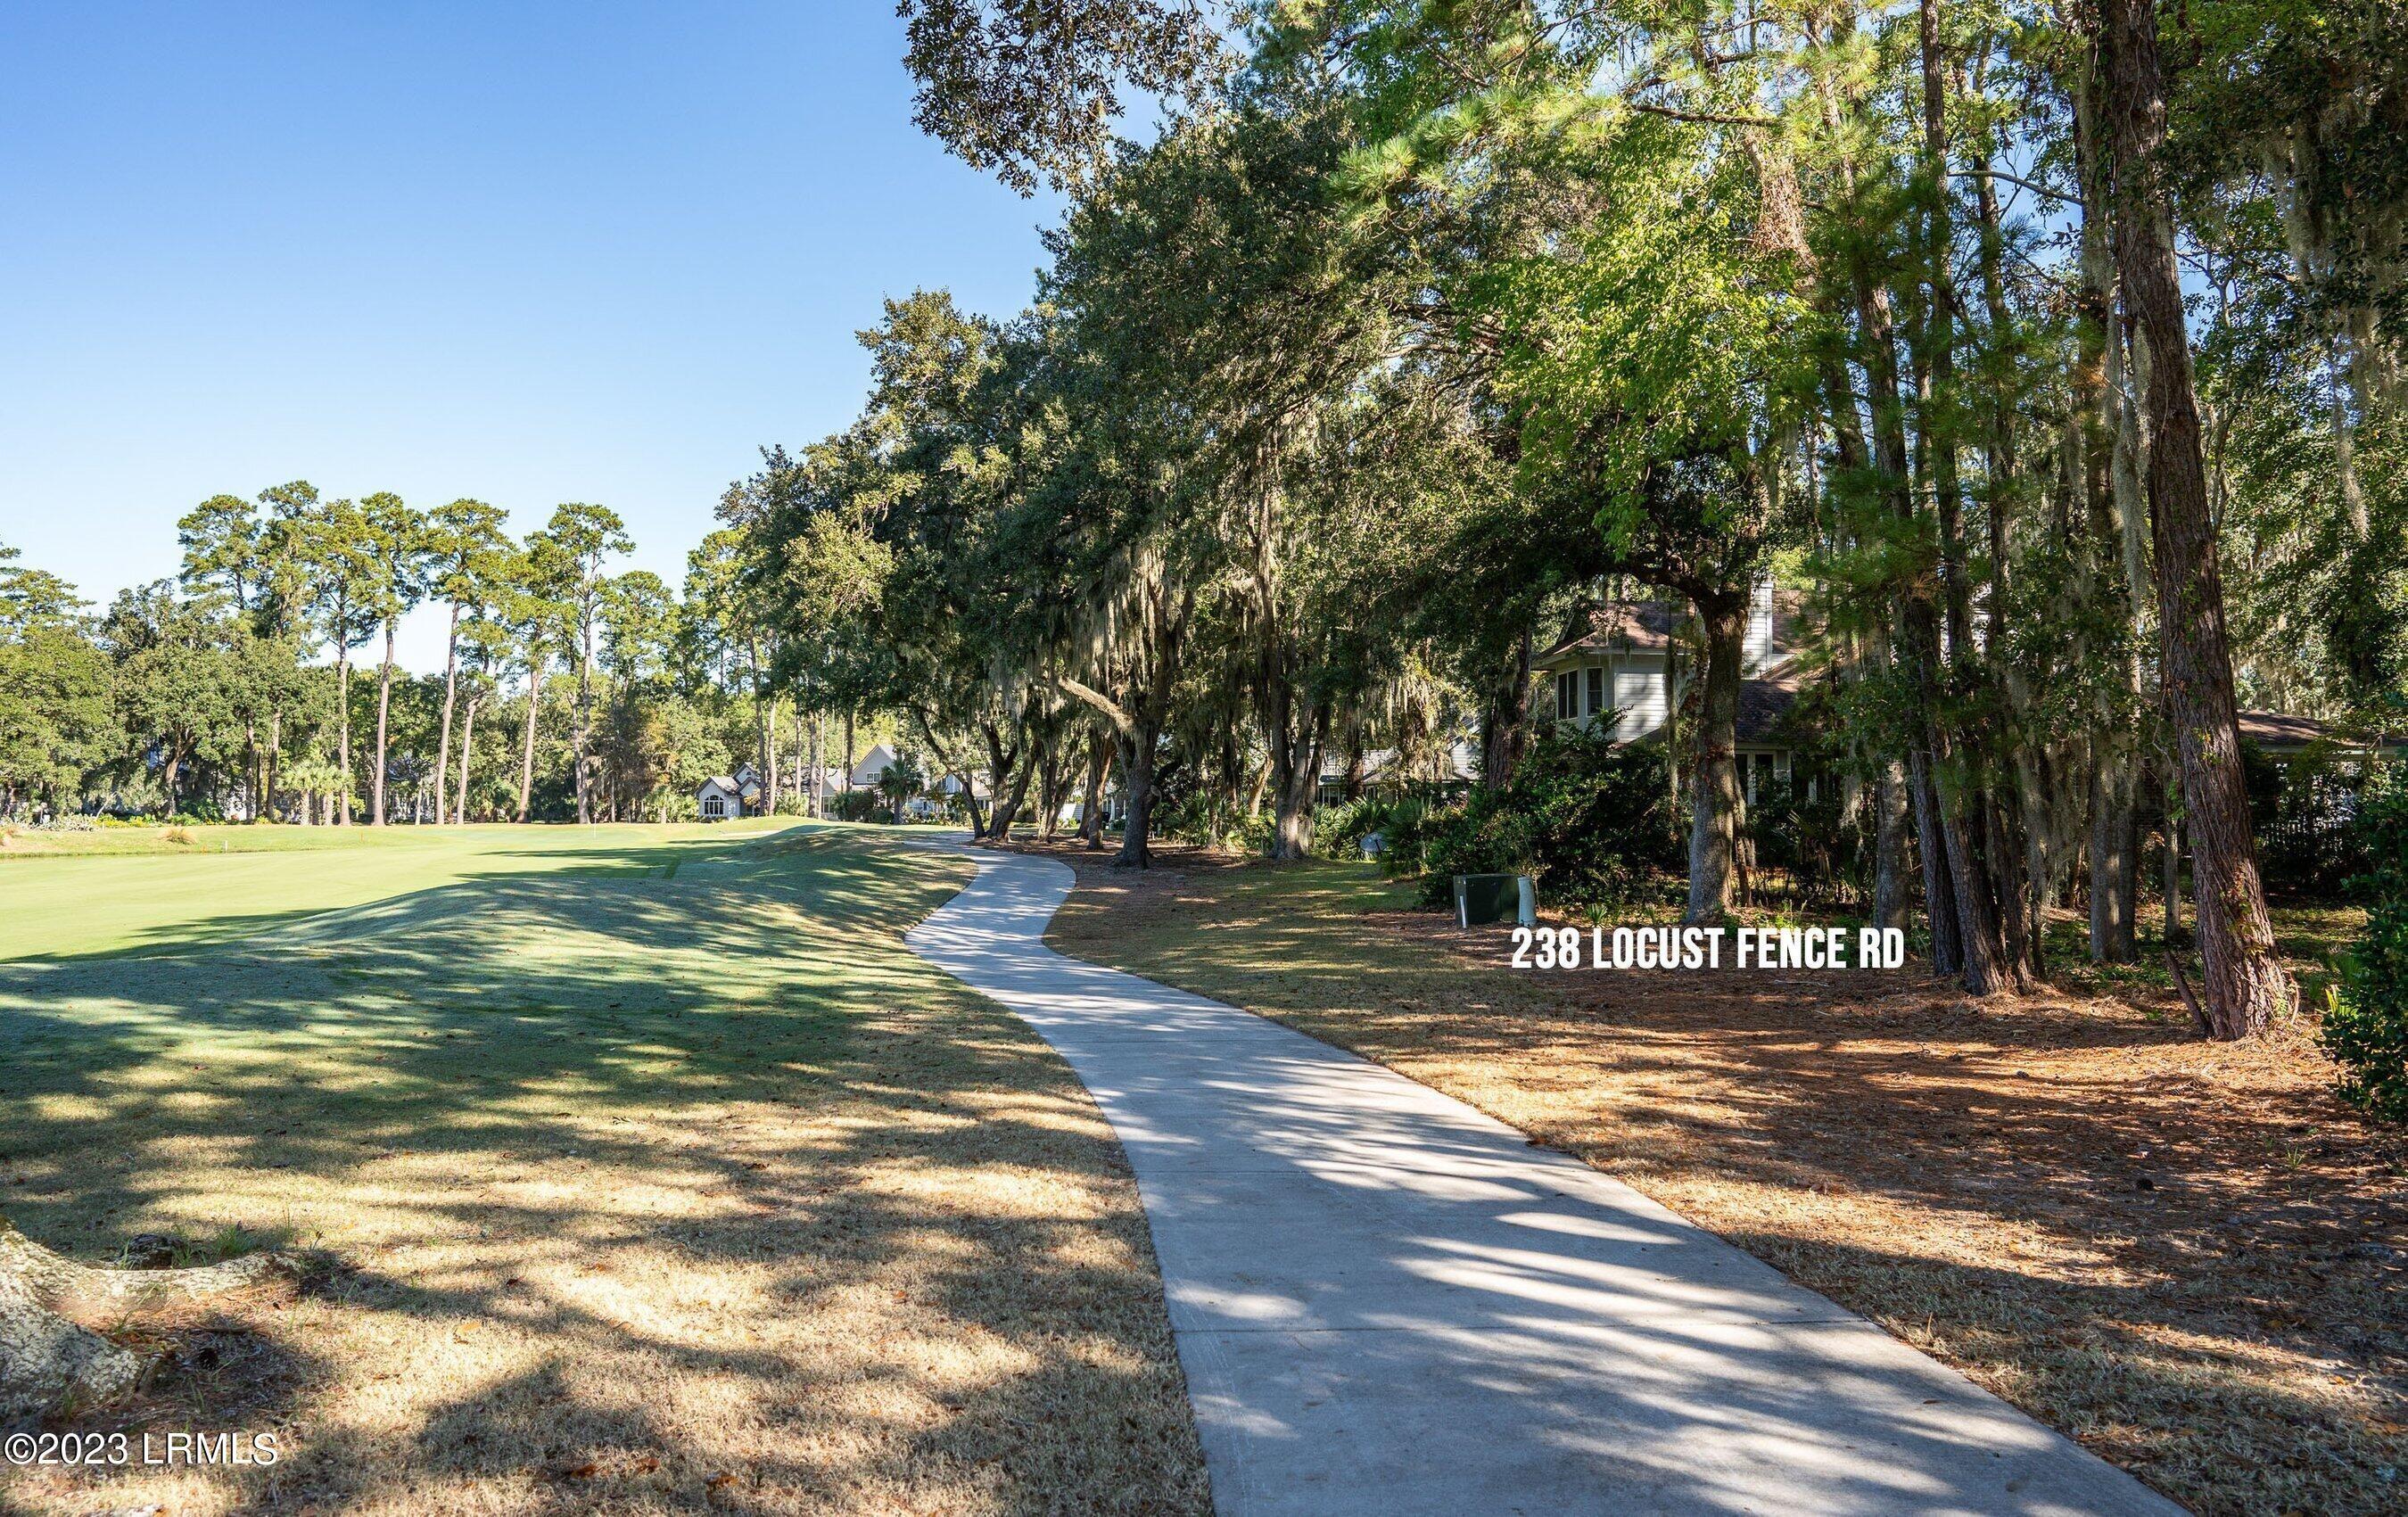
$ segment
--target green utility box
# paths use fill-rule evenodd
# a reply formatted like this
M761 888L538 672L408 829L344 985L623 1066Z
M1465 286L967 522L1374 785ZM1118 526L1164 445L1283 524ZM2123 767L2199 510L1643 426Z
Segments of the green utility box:
M1454 876L1454 890L1458 924L1463 927L1506 921L1526 921L1532 913L1536 894L1527 877L1501 873Z

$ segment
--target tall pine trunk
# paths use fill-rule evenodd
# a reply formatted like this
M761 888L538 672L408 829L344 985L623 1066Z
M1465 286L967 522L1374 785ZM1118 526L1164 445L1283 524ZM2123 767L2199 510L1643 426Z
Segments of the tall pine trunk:
M437 823L440 823L444 814L443 793L449 775L452 720L455 707L457 662L457 636L461 608L456 602L450 607L447 633L447 646L437 764L435 768Z
M380 666L374 768L371 777L371 826L383 826L386 821L386 794L390 696L394 660L396 629L394 618L388 616L384 622L384 651Z
M1729 910L1742 796L1736 752L1736 724L1748 607L1748 596L1741 593L1693 597L1706 643L1698 717L1692 746L1692 811L1688 866L1688 899L1684 921L1694 925L1719 923Z
M515 820L522 823L528 821L530 813L538 717L542 687L539 655L530 658L528 702L523 739L522 766Z
M588 751L591 724L591 679L594 664L593 642L595 613L590 601L580 617L579 673L572 738L573 777L578 823L590 824L593 820L593 805L590 791Z
M2114 243L2127 309L2145 351L2144 392L2149 444L2146 479L2157 582L2163 707L2180 756L2185 813L2191 836L2197 917L2204 969L2201 999L2210 1037L2228 1039L2258 1036L2288 1002L2289 984L2275 952L2244 788L2214 530L2209 508L2201 433L2184 317L2171 203L2158 160L2166 131L2165 93L2154 0L2100 0L2098 45L2108 101L2108 153L2114 182Z
M480 702L478 694L472 693L466 702L463 719L457 803L455 823L464 826L467 821L467 807L469 791L474 720ZM443 780L449 771L445 769L437 771L437 797L438 823L441 819Z
M340 774L332 825L349 825L352 788L349 697L350 664L347 646L338 646L337 676L338 724L338 763Z
M264 760L262 789L263 806L269 818L273 820L274 800L280 753L280 708L272 708L269 714L267 749Z
M2121 733L2100 733L2095 742L2090 794L2089 951L2093 962L2121 964L2138 961L2136 929L2139 838L2135 806L2137 784L2128 738Z
M810 793L807 802L808 814L814 819L822 819L824 815L824 714L815 708L811 713L808 730L808 746L807 771Z
M2102 134L2104 110L2099 69L2087 67L2073 88L2075 146L2082 177L2084 213L2075 293L2076 353L2070 378L2071 439L2079 453L2078 479L2067 481L2080 492L2086 519L2075 561L2079 595L2098 610L2086 622L2112 623L2115 640L2092 654L2115 660L2113 688L2102 688L2094 714L2088 781L2088 948L2092 962L2124 964L2137 962L2138 746L2128 723L2142 704L2132 625L2138 600L2136 538L2130 520L2140 513L2137 422L2124 398L2123 340L2114 326L2114 260L2107 235L2111 222Z
M1907 923L1905 860L1908 827L1907 780L1902 765L1893 759L1886 763L1875 787L1875 870L1872 916L1875 926L1903 929Z

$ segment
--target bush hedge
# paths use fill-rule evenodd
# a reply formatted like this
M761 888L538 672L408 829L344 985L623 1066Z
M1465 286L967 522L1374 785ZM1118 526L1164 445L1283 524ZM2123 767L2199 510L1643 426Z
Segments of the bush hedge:
M1434 903L1446 899L1456 873L1528 873L1536 877L1543 900L1574 907L1612 907L1628 899L1634 882L1653 869L1679 866L1682 856L1659 745L1618 745L1578 729L1563 728L1544 733L1532 744L1508 786L1478 790L1460 807L1439 806L1418 797L1400 798L1373 812L1368 806L1350 812L1333 832L1333 845L1376 826L1385 835L1384 866L1396 876L1422 876L1425 898Z
M2392 764L2363 790L2358 821L2371 868L2353 882L2367 900L2369 915L2365 937L2344 960L2341 987L2327 1010L2320 1035L2324 1046L2343 1066L2341 1095L2376 1118L2408 1123L2408 770Z

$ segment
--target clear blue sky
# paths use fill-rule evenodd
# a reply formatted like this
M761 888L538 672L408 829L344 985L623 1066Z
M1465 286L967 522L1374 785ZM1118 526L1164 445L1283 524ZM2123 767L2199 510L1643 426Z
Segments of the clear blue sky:
M813 440L852 418L867 374L853 332L877 321L881 298L941 285L973 308L1006 314L1028 299L1050 202L1023 200L950 158L912 127L900 24L886 0L123 5L0 6L0 538L98 600L177 568L174 519L201 499L305 477L332 495L391 489L422 507L469 494L507 507L523 531L566 499L602 502L627 518L642 565L676 582L724 483L753 466L758 444ZM423 616L408 630L406 662L439 665L439 636Z

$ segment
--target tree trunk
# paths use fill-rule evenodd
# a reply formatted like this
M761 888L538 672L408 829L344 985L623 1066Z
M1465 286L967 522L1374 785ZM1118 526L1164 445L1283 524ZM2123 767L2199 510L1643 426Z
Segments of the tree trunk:
M383 826L386 823L386 796L390 694L394 663L395 619L387 617L384 623L384 652L380 677L375 763L371 778L371 826Z
M2093 963L2130 964L2138 961L2136 932L2138 830L2135 803L2137 785L2127 739L2119 733L2102 732L2095 738L2090 793L2089 878L2089 951Z
M1120 740L1120 760L1125 795L1124 838L1113 861L1115 867L1150 868L1151 857L1148 837L1159 727L1141 719Z
M2169 815L2165 822L2163 849L2161 858L2162 872L2163 939L2170 946L2181 940L2182 860L2181 820L2177 815Z
M2086 514L2081 551L2076 556L2079 596L2102 611L2089 620L2113 623L2117 641L2098 653L2116 660L2114 688L2100 694L2094 713L2088 784L2088 947L2093 963L2137 963L2137 888L2139 859L2137 746L2127 723L2142 703L2131 623L2138 600L2136 538L2129 522L2139 514L2137 420L2125 403L2121 337L2114 329L2114 260L2107 235L2113 218L2106 178L2101 81L2094 66L2070 93L2074 100L2074 138L2085 197L2075 298L2077 353L2069 379L2072 440L2079 451L2078 484Z
M151 1270L92 1268L36 1244L5 1220L0 1220L0 1427L114 1407L139 1391L166 1350L161 1343L141 1349L122 1348L76 1319L84 1318L120 1324L157 1309L183 1307L198 1299L262 1287L297 1273L291 1260L266 1252L202 1267Z
M1534 637L1526 624L1517 638L1512 654L1487 693L1482 711L1482 785L1494 789L1508 785L1527 744L1529 722L1529 694Z
M480 703L480 697L473 692L466 703L463 720L457 803L455 818L456 824L466 825L471 765L474 719ZM448 770L438 771L437 789L437 822L441 821L442 802L442 781Z
M1039 776L1040 839L1050 842L1057 836L1064 781L1063 755L1059 737L1049 736L1042 745L1039 768Z
M578 823L581 825L593 823L587 756L590 731L594 609L589 605L580 619L580 641L576 704L572 736L573 778Z
M1690 924L1716 924L1727 914L1733 882L1741 790L1735 749L1737 712L1748 607L1746 594L1726 594L1693 598L1706 642L1699 715L1692 749L1692 812L1688 866L1688 901L1683 921Z
M517 823L523 823L529 820L538 718L542 688L541 674L531 666L527 696L528 704L523 733L521 774L516 816Z
M1919 747L1909 754L1908 771L1915 842L1924 886L1926 913L1932 938L1932 963L1935 976L1953 979L1962 973L1963 956L1951 875L1946 864L1946 848L1939 819L1939 801L1929 775L1929 755Z
M986 839L997 843L1008 842L1026 784L1021 763L1023 743L1016 742L1009 748L1003 743L1001 730L991 722L978 723L988 751L989 773L994 776L995 790L985 833ZM1025 737L1025 730L1016 736Z
M1302 709L1293 713L1294 734L1276 737L1270 770L1275 791L1275 819L1269 852L1273 860L1292 862L1309 858L1312 850L1322 759L1332 717L1328 706L1306 697Z
M435 769L437 823L440 824L443 813L443 791L449 773L452 719L455 707L457 661L457 636L461 608L456 602L450 606L447 634L447 647L437 765Z
M1903 929L1907 923L1905 857L1908 824L1907 782L1902 766L1893 759L1887 762L1875 786L1875 873L1872 911L1874 926Z
M1077 837L1089 850L1101 850L1104 825L1102 812L1104 790L1114 755L1114 745L1109 734L1099 732L1093 741Z
M337 673L338 729L338 765L340 772L333 825L349 825L352 780L350 734L349 688L350 665L347 647L338 647Z
M2157 160L2167 124L2154 0L2100 0L2098 43L2108 98L2110 158L2115 191L2114 240L2127 307L2146 359L2143 379L2149 446L2146 479L2157 582L2163 706L2181 758L2185 817L2190 828L2205 1015L2211 1038L2228 1039L2258 1036L2289 1001L2289 983L2276 954L2247 808L2214 524L2210 516L2200 420L2185 325L2169 193Z
M802 792L803 785L819 785L819 742L811 723L802 721L802 694L795 694L795 814L801 816L819 816L819 804Z
M807 802L808 814L814 819L824 819L824 715L815 708L811 714L808 737L809 746L807 769L810 793Z

